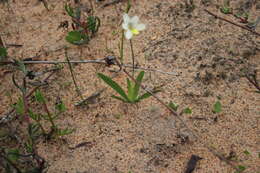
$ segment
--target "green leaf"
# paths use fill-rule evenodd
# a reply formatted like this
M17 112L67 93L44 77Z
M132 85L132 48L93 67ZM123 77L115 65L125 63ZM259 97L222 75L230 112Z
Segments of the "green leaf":
M21 98L19 98L18 101L14 106L15 109L17 114L19 115L23 115L24 113L24 106L23 99Z
M45 103L45 99L43 95L40 90L36 90L35 94L35 98L37 102L41 103Z
M220 10L223 14L231 14L232 12L232 8L227 7L223 6L225 7L221 7Z
M25 146L26 150L28 153L32 153L33 151L33 145L31 141L29 141L25 143Z
M188 107L186 108L182 111L186 114L192 114L192 110Z
M147 93L142 94L144 95L139 96L136 102L138 102L142 100L150 97L151 96L153 95L151 94L147 92Z
M56 110L60 111L58 112L61 113L66 111L66 107L64 103L61 101L61 102L55 105Z
M72 7L70 5L66 4L65 5L65 10L69 16L74 17L75 17L74 11Z
M134 97L134 89L132 85L132 83L127 77L127 84L128 94L128 98L130 102L134 102L135 98Z
M245 150L243 153L246 155L250 155L251 153L249 151Z
M28 133L31 139L34 140L40 136L40 126L37 124L31 123L30 125L29 123L28 129Z
M17 149L9 149L7 153L8 158L12 161L17 161L19 158L19 150Z
M244 171L246 168L246 167L242 165L238 165L238 170L239 168L240 172Z
M143 80L144 75L144 71L141 71L138 75L136 79L136 81L133 91L133 99L136 100L139 93L140 88L142 80Z
M62 136L70 134L76 130L67 128L63 130L61 129L57 129L56 133L58 136Z
M177 110L179 106L179 105L171 101L168 105L170 107L175 111L177 111Z
M119 94L127 101L129 101L129 100L125 92L121 87L121 86L114 81L109 77L101 73L99 73L97 74L99 78L100 78L107 84L112 88Z
M79 31L72 31L70 32L69 32L65 39L70 43L76 45L81 45L87 43L88 43L89 39L87 35L85 34L83 34Z
M138 97L136 102L138 102L142 100L150 97L151 95L152 97L152 94L148 92L147 92L142 95ZM162 90L155 90L151 92L154 94L159 92Z
M0 61L4 60L7 56L7 49L3 47L0 47Z
M112 95L111 97L119 100L125 102L129 102L129 101L122 98L123 97L117 97L119 96Z
M39 121L40 119L40 115L35 113L29 109L28 113L31 118L36 121Z
M220 113L222 110L222 106L220 102L221 101L216 101L216 103L214 105L213 109L213 113Z
M98 17L94 16L88 16L87 19L87 26L88 30L92 32L92 34L96 33L98 30L100 26L100 19Z

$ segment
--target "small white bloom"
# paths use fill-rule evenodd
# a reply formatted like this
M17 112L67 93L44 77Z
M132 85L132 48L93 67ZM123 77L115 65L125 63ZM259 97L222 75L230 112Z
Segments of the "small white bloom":
M123 22L122 26L125 31L124 36L125 34L126 39L130 39L135 35L139 34L139 31L141 31L145 29L146 28L145 24L139 23L139 18L137 16L131 17L127 14L125 13L123 16Z

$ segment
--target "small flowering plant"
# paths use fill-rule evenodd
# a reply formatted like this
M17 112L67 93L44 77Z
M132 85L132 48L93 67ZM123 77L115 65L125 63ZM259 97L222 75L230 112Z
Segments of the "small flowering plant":
M136 78L134 73L135 65L135 59L133 47L132 38L134 35L138 35L140 31L144 30L146 28L145 24L141 23L140 24L139 17L137 16L130 17L127 13L129 10L131 6L128 0L128 4L127 8L126 13L123 14L122 32L121 43L119 46L120 50L120 59L122 64L119 66L123 65L124 42L124 36L130 43L132 56L133 74L132 76L133 82L128 79L127 77L127 92L115 81L111 78L101 73L98 73L98 77L101 79L115 91L121 96L118 96L112 95L112 97L121 101L128 103L135 103L139 102L144 99L148 98L153 95L151 94L154 93L161 91L156 89L149 92L143 93L145 94L140 94L140 89L143 77L144 77L144 71L141 71Z
M146 28L145 24L140 23L139 21L139 17L137 16L131 17L127 14L125 13L123 16L123 22L122 26L125 31L124 34L126 39L130 39L135 35L139 34L139 31L141 31L145 29Z

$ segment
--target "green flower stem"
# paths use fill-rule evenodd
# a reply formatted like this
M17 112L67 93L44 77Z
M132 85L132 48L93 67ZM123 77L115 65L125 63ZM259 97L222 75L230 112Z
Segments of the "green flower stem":
M123 54L124 44L124 30L122 29L121 43L120 48L120 60L122 64L123 62L123 58L124 52Z
M134 53L132 40L130 39L131 53L132 57L132 61L133 73L132 74L134 78L135 63L135 58Z

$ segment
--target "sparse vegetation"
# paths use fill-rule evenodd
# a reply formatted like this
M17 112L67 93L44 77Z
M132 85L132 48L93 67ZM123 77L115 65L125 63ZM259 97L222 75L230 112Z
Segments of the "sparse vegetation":
M135 1L127 0L106 2L90 0L86 1L80 0L55 2L40 0L34 5L24 1L12 1L2 0L0 4L0 17L0 140L0 172L13 173L70 172L135 172L149 172L185 170L190 173L196 169L197 162L206 157L199 170L208 172L207 166L212 162L211 157L207 158L208 153L226 163L225 167L221 164L210 167L210 171L217 172L231 169L236 173L257 170L255 164L259 159L259 154L254 143L257 126L255 122L256 102L260 92L258 74L259 58L259 30L260 16L255 16L257 8L256 2L250 1L240 4L227 0L222 2L207 0L195 1L191 0L179 1ZM186 163L186 167L180 168L175 167L176 158ZM180 156L184 151L191 154L191 159ZM229 151L227 155L222 151ZM25 11L29 9L32 14ZM20 12L25 9L24 14Z

